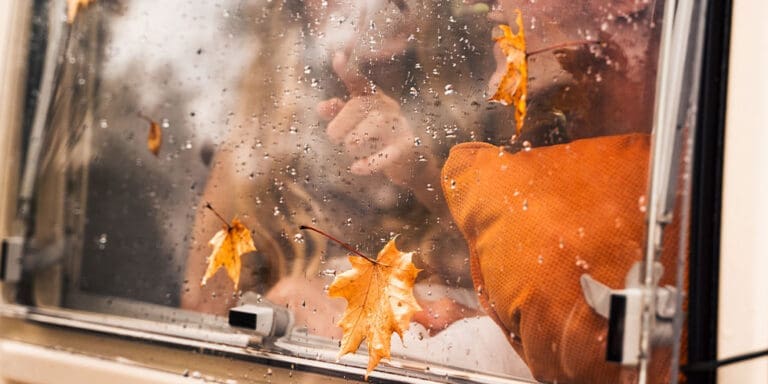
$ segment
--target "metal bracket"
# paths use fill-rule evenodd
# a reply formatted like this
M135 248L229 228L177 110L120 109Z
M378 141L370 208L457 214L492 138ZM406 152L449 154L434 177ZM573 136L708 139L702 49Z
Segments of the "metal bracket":
M0 249L0 281L7 283L16 283L20 281L22 272L22 259L24 244L24 238L19 236L15 237L9 237L2 240L2 245Z
M625 289L615 290L596 280L588 274L582 275L580 280L583 294L588 305L599 315L608 319L608 327L606 360L620 363L624 365L637 365L639 361L639 349L642 313L642 299L641 262L633 264L626 278ZM676 313L676 300L679 294L678 290L672 286L665 286L655 288L656 296L653 305L655 317L652 325L651 344L656 346L669 345L673 342L673 323ZM655 287L663 273L663 267L660 263L656 262L653 267L654 273L653 280Z

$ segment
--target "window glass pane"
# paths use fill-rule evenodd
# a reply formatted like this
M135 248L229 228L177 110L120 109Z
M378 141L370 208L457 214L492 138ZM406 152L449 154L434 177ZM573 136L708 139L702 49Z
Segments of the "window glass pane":
M633 373L605 360L608 339L607 320L583 286L586 277L610 289L625 289L628 272L643 256L649 158L663 2L483 1L225 0L221 1L97 2L81 8L67 34L58 102L71 106L55 111L51 132L69 135L47 144L49 152L63 151L64 163L49 158L45 168L67 176L61 208L69 253L63 268L64 306L187 325L198 321L229 333L225 319L231 308L251 304L292 320L284 332L271 328L279 353L334 361L343 336L339 323L347 302L328 295L334 280L351 268L346 247L373 258L394 238L398 249L410 253L419 272L412 290L420 309L404 320L409 329L392 342L392 361L376 369L406 375L416 370L428 376L469 374L563 382L614 382ZM226 266L207 276L214 243L233 248L229 236L255 246L222 261ZM370 291L355 289L369 308L389 303L391 285L371 278ZM661 261L667 269L660 284L673 284L677 243L670 239ZM367 367L366 353L341 359L354 366ZM662 378L669 362L663 358L652 374ZM373 292L385 292L382 302L365 302ZM674 240L679 223L666 235Z

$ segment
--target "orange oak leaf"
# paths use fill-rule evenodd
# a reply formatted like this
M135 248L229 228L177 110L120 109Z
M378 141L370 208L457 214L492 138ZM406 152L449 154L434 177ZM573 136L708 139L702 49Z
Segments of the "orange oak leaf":
M256 251L249 229L242 224L237 218L233 218L231 224L227 225L223 218L214 211L214 212L225 224L223 228L217 232L209 242L213 250L211 254L207 259L208 266L200 284L204 286L211 277L217 272L219 268L224 267L229 277L234 283L234 291L238 287L241 269L241 256L246 253ZM209 203L205 206L213 211Z
M94 0L67 0L67 22L71 24L74 20L80 7L85 7Z
M145 120L149 123L149 128L147 140L147 147L150 152L156 156L160 155L159 154L160 148L162 144L162 130L159 124L155 121L145 116L140 112L136 115Z
M413 252L400 252L397 248L393 237L379 253L375 261L361 255L350 255L351 269L337 276L329 287L328 296L333 297L346 298L347 307L338 324L343 330L343 335L339 357L356 351L364 339L368 347L369 361L365 377L376 367L382 358L390 358L390 344L393 332L399 334L402 340L403 332L408 329L411 317L421 309L413 294L414 282L419 271L412 262Z
M518 33L514 34L508 25L498 25L504 35L493 38L499 45L499 47L506 56L506 61L507 65L506 72L499 83L497 90L489 100L500 103L504 105L513 105L515 109L516 132L519 134L522 129L523 123L526 113L527 84L528 76L526 46L521 11L516 9L516 21Z

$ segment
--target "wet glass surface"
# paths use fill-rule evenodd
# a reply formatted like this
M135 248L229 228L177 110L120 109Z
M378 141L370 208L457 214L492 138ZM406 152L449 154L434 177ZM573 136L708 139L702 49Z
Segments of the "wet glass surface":
M627 377L617 364L593 368L582 356L604 356L606 322L585 301L578 278L586 273L620 290L631 264L641 261L650 142L663 2L564 2L553 0L484 2L440 1L239 1L98 2L82 8L68 33L59 98L75 106L57 114L54 132L78 132L48 146L68 153L64 162L48 161L48 169L67 172L63 225L71 252L65 269L65 306L89 309L81 295L130 300L160 313L155 305L226 317L229 308L245 303L269 305L291 313L293 325L277 346L297 355L333 361L342 334L337 324L346 302L327 297L328 285L349 267L348 251L328 238L298 227L313 226L372 258L396 235L398 249L411 252L419 274L413 291L423 310L415 314L403 340L393 340L394 372L439 367L510 377L566 382ZM241 220L258 250L243 254L237 287L222 269L201 285L213 236L234 218ZM517 123L514 111L521 106L488 101L503 81L515 79L514 56L527 64L524 119ZM518 11L527 47L516 55L505 52L498 25L509 25L516 34ZM159 148L147 143L153 123L162 133ZM663 281L674 283L672 267Z

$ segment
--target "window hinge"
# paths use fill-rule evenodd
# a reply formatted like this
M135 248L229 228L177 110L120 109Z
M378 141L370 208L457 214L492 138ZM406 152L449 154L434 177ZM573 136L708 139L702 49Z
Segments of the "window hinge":
M24 244L24 238L20 236L8 237L3 239L0 254L0 281L7 283L15 283L20 280L22 271L22 259Z

